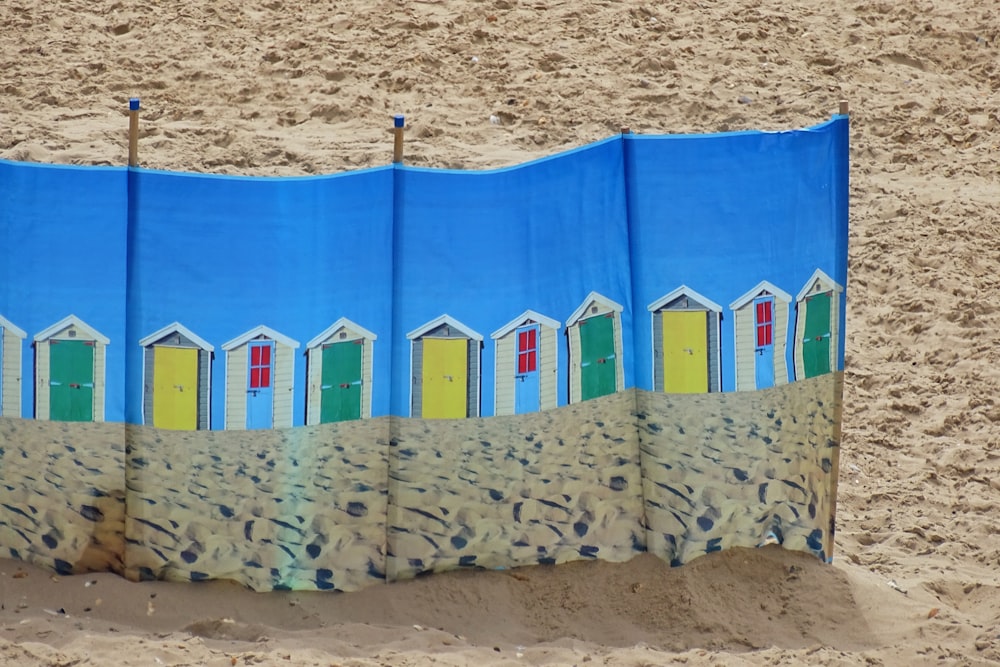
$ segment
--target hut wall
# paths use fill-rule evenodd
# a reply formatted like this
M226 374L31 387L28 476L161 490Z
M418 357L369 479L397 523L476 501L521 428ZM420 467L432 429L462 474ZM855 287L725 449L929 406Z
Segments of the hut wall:
M237 430L246 430L246 392L248 367L247 348L245 343L227 352L226 377L226 410L225 419L226 429Z
M555 329L542 325L540 329L540 379L540 410L546 410L557 407L558 393L558 335Z
M273 395L273 424L275 428L291 427L293 423L294 381L294 350L290 347L284 345L279 342L275 343L273 376L274 374Z
M2 366L0 373L0 415L8 417L21 417L21 356L22 340L16 335L5 328L0 326L1 335L0 340L0 362Z

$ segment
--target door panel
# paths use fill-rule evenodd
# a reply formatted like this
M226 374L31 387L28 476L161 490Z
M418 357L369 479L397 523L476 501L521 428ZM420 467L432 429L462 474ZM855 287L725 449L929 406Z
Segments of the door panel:
M806 379L830 372L831 314L831 293L820 293L807 298L806 318L804 336L802 347L803 363Z
M758 298L754 300L755 326L755 384L757 389L773 387L775 382L774 359L774 300L772 296Z
M707 313L703 311L664 311L662 315L663 365L664 391L668 393L708 393L708 346Z
M60 340L50 340L49 344L50 362L50 419L58 421L93 421L94 363L94 343L90 341Z
M581 397L583 401L616 392L616 363L614 343L614 318L611 314L592 317L581 321L579 326L581 347Z
M198 402L198 350L194 348L180 348L160 346L154 348L153 409L153 425L158 428L178 430L197 430Z
M324 346L322 352L321 404L320 423L327 423L357 419L361 417L362 365L363 340L333 343Z
M273 375L274 345L272 341L255 341L248 344L247 425L247 429L265 429L273 427Z
M468 360L468 339L442 339L428 338L423 340L422 395L422 418L465 418L468 414L467 404Z
M539 352L540 329L538 325L517 329L515 333L515 414L521 414L535 412L540 409Z

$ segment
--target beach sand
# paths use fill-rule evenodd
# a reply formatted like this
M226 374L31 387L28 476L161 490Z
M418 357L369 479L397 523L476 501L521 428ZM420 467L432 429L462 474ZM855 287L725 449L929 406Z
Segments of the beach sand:
M484 168L515 164L607 137L625 126L644 134L799 128L825 120L846 99L851 107L851 223L843 426L833 565L798 550L736 548L700 557L677 569L648 553L620 563L589 561L497 571L454 571L347 593L254 593L235 583L133 582L111 573L58 575L25 562L0 562L0 665L493 665L538 664L838 665L1000 664L1000 311L994 303L1000 286L1000 6L968 0L910 3L752 2L562 2L503 0L411 3L193 0L182 4L9 0L0 6L0 158L74 164L126 164L127 98L142 97L139 161L144 167L213 173L279 175L330 173L386 164L392 157L391 115L406 115L405 162L423 167ZM115 568L121 490L98 500L101 532L72 534L94 564ZM123 440L110 440L109 466L124 454Z

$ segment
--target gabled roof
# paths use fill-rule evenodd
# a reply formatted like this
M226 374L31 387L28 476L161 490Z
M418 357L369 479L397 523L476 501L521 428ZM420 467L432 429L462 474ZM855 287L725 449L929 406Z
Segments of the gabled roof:
M691 289L685 285L684 284L650 304L647 308L650 312L655 312L669 303L680 297L685 295L690 297L707 307L710 310L717 312L722 312L722 307L699 293Z
M497 339L502 337L529 321L533 321L550 328L557 330L561 327L561 323L553 319L540 314L533 310L528 309L509 322L491 334L491 339Z
M240 346L262 335L266 338L274 340L286 346L294 349L300 347L298 342L264 325L260 325L252 329L222 345L222 350L228 351Z
M796 296L796 301L800 301L804 299L810 291L811 287L817 280L822 284L826 286L830 289L838 293L843 291L843 287L834 281L828 274L817 268L811 276L806 282L804 286Z
M786 302L791 302L791 295L765 280L760 282L750 290L730 304L730 309L736 310L744 306L755 298L761 293L765 291L773 295L780 300Z
M364 338L373 341L377 339L377 335L352 321L342 316L330 326L307 343L307 349L318 347L341 328L347 328L358 333Z
M445 314L421 326L407 334L407 339L414 340L444 324L446 324L460 331L470 338L479 341L483 341L483 336L447 314Z
M20 338L26 338L26 332L13 324L1 315L0 316L0 327Z
M596 302L609 308L613 311L619 313L623 312L623 306L592 290L587 296L578 308L575 310L566 323L567 327L571 326L583 317L589 304Z
M35 335L33 340L36 342L46 340L57 334L68 327L73 326L83 331L96 341L106 345L110 342L109 338L100 333L74 315L70 315Z
M214 351L214 347L206 341L192 332L187 328L178 322L173 322L165 327L145 337L138 342L141 347L145 347L160 340L166 336L175 332L179 333L193 342L199 347L210 352Z

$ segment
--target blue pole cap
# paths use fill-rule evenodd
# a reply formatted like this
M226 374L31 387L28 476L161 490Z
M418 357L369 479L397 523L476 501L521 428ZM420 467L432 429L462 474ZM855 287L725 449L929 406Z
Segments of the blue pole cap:
M137 97L133 97L129 99L129 111L138 111L140 108L140 99Z
M394 117L394 128L404 128L404 115L400 114L396 114Z

